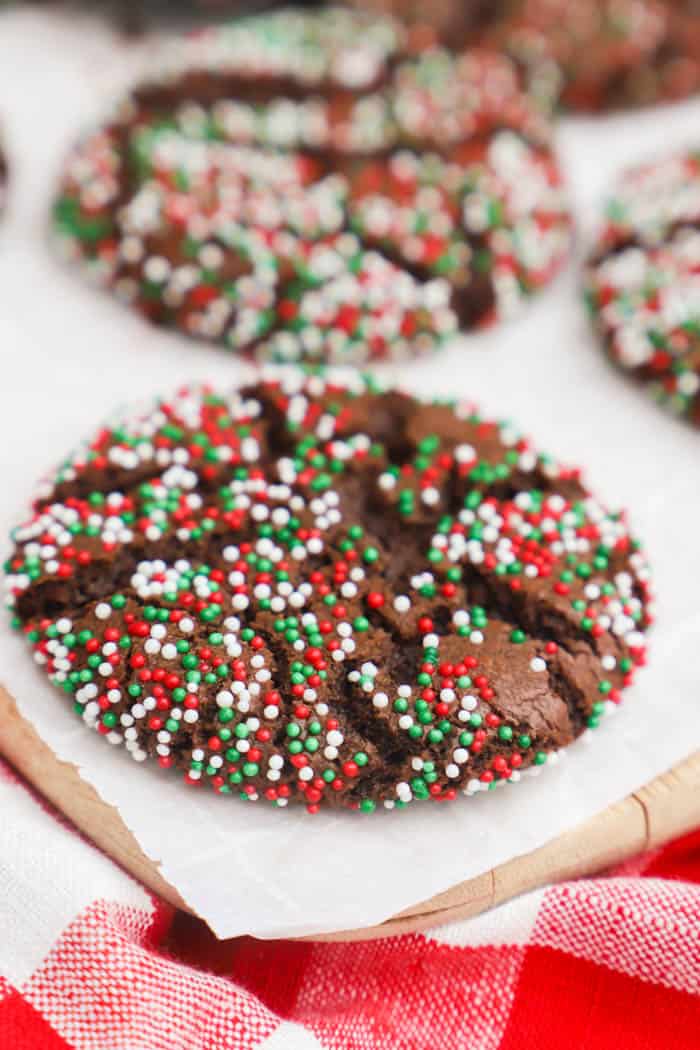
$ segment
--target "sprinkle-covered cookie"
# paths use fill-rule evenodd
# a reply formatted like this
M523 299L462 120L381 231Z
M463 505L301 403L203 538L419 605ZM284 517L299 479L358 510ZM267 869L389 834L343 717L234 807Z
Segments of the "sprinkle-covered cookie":
M348 0L353 7L395 17L405 23L411 31L411 38L418 46L426 40L437 40L448 46L455 48L474 43L479 30L490 23L498 16L500 0L432 0L428 5L422 0Z
M624 175L606 205L604 223L585 273L586 298L611 360L641 381L659 404L700 426L700 151L689 152L635 168Z
M505 0L499 11L496 4L492 24L482 39L491 45L502 48L537 74L540 89L571 110L595 111L643 105L686 96L700 89L700 30L696 0L588 0Z
M13 532L14 551L6 566L10 608L41 669L67 694L82 721L140 761L150 758L180 771L187 783L252 800L372 810L425 799L448 800L518 779L601 720L643 661L650 595L646 562L622 515L602 508L574 471L537 452L512 426L485 421L469 403L427 403L358 378L349 386L300 375L266 379L224 396L192 388L104 427L41 486L30 518Z
M436 38L449 47L489 46L511 55L525 72L531 90L548 109L560 103L572 110L595 111L642 105L685 97L700 90L700 3L696 0L498 0L438 0L436 4L406 3L400 0L358 0L357 6L371 6L407 20L415 41Z
M316 14L284 11L196 34L172 49L163 76L135 90L105 127L83 140L67 164L54 215L59 244L68 257L82 259L95 279L150 319L262 359L354 363L428 350L458 330L509 316L556 272L570 243L570 225L546 120L521 90L514 65L507 58L481 51L453 55L437 48L412 57L396 22L334 9Z

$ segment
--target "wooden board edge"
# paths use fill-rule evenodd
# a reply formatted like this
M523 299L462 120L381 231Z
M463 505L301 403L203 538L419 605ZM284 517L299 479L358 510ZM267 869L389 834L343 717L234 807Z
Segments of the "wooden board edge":
M74 764L60 760L39 736L31 723L22 717L13 699L4 687L0 684L0 752L33 788L74 824L81 832L129 874L176 908L190 910L177 891L162 876L157 863L147 857L115 808L103 800L92 786L80 776L78 769Z
M422 930L478 914L518 895L554 882L593 874L649 847L654 847L700 824L700 751L618 803L538 849L510 861L405 910L390 919L369 928L305 937L299 939L323 942L369 940ZM174 907L193 913L189 905L163 877L157 863L146 856L114 807L103 801L93 787L81 778L76 765L60 760L20 713L10 694L0 684L0 753L46 798L86 836L132 876Z

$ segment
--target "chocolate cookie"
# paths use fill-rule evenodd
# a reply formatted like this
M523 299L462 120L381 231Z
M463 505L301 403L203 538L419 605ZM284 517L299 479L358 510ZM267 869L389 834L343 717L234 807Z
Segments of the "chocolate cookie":
M700 88L700 31L695 0L680 0L668 3L661 0L537 0L506 0L482 39L492 46L501 47L534 73L554 103L557 95L564 108L586 111L597 111L650 104L691 94Z
M638 379L658 402L676 414L700 426L700 150L679 155L633 169L623 177L607 203L603 228L585 272L586 299L612 361Z
M510 54L525 72L531 90L549 110L560 102L567 109L590 111L609 110L686 97L700 89L700 5L697 0L551 0L497 0L493 2L442 0L437 4L403 3L398 0L360 0L356 6L387 10L407 20L417 41L433 36L449 47L488 46Z
M379 14L392 16L406 23L412 31L412 37L420 45L425 39L434 40L455 49L474 44L478 31L498 17L499 0L433 0L428 4L420 0L349 0L350 6L362 10L369 10Z
M457 55L433 49L416 57L406 55L404 34L395 22L333 9L317 14L285 11L197 34L172 50L168 74L134 91L107 126L83 141L68 162L54 216L58 239L67 257L84 260L94 277L151 320L261 358L355 363L427 350L457 331L507 316L554 275L569 246L570 224L545 118L520 89L516 70L507 58L479 51Z
M14 531L15 550L7 565L10 604L42 670L69 696L82 720L140 761L150 758L184 773L186 781L252 800L357 808L399 807L414 799L447 800L516 779L601 720L644 658L644 632L650 621L647 564L622 515L607 512L584 487L577 473L536 452L510 425L487 422L467 403L422 403L400 392L383 392L359 377L349 388L317 376L265 380L225 396L192 389L103 428L41 487L30 519Z

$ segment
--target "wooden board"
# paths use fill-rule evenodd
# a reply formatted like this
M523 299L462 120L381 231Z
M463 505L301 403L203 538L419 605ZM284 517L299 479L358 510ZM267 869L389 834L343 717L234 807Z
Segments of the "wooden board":
M514 859L415 906L374 927L309 938L315 940L363 940L420 930L480 913L519 894L553 882L594 873L700 825L700 751L618 803L537 850ZM17 770L104 852L155 893L183 911L192 911L176 891L161 875L158 864L146 856L114 807L105 803L72 764L60 761L27 721L22 718L9 694L0 687L0 751Z

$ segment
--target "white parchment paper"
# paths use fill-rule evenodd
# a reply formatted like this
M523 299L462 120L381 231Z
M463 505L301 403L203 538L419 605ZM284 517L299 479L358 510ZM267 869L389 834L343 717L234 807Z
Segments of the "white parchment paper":
M245 805L187 788L172 776L138 765L86 730L33 665L20 638L0 629L0 678L59 757L73 761L107 801L116 805L148 855L161 863L163 874L219 935L291 936L367 926L543 843L635 789L700 746L700 434L666 417L604 363L581 308L576 262L515 324L463 340L439 356L386 373L416 391L468 394L494 416L511 418L534 436L540 446L587 468L588 480L609 502L628 506L653 564L659 601L650 662L619 712L539 775L481 797L363 817L351 813L311 817L301 811ZM120 403L147 398L189 380L235 384L239 367L233 358L149 327L60 267L46 248L46 214L56 170L75 134L101 111L142 60L144 45L126 45L99 22L35 10L0 15L0 114L13 169L9 210L0 226L0 550L8 554L7 531L24 515L37 478ZM568 121L560 127L560 146L579 223L579 255L590 236L600 196L621 167L659 151L700 140L700 101L622 118Z

